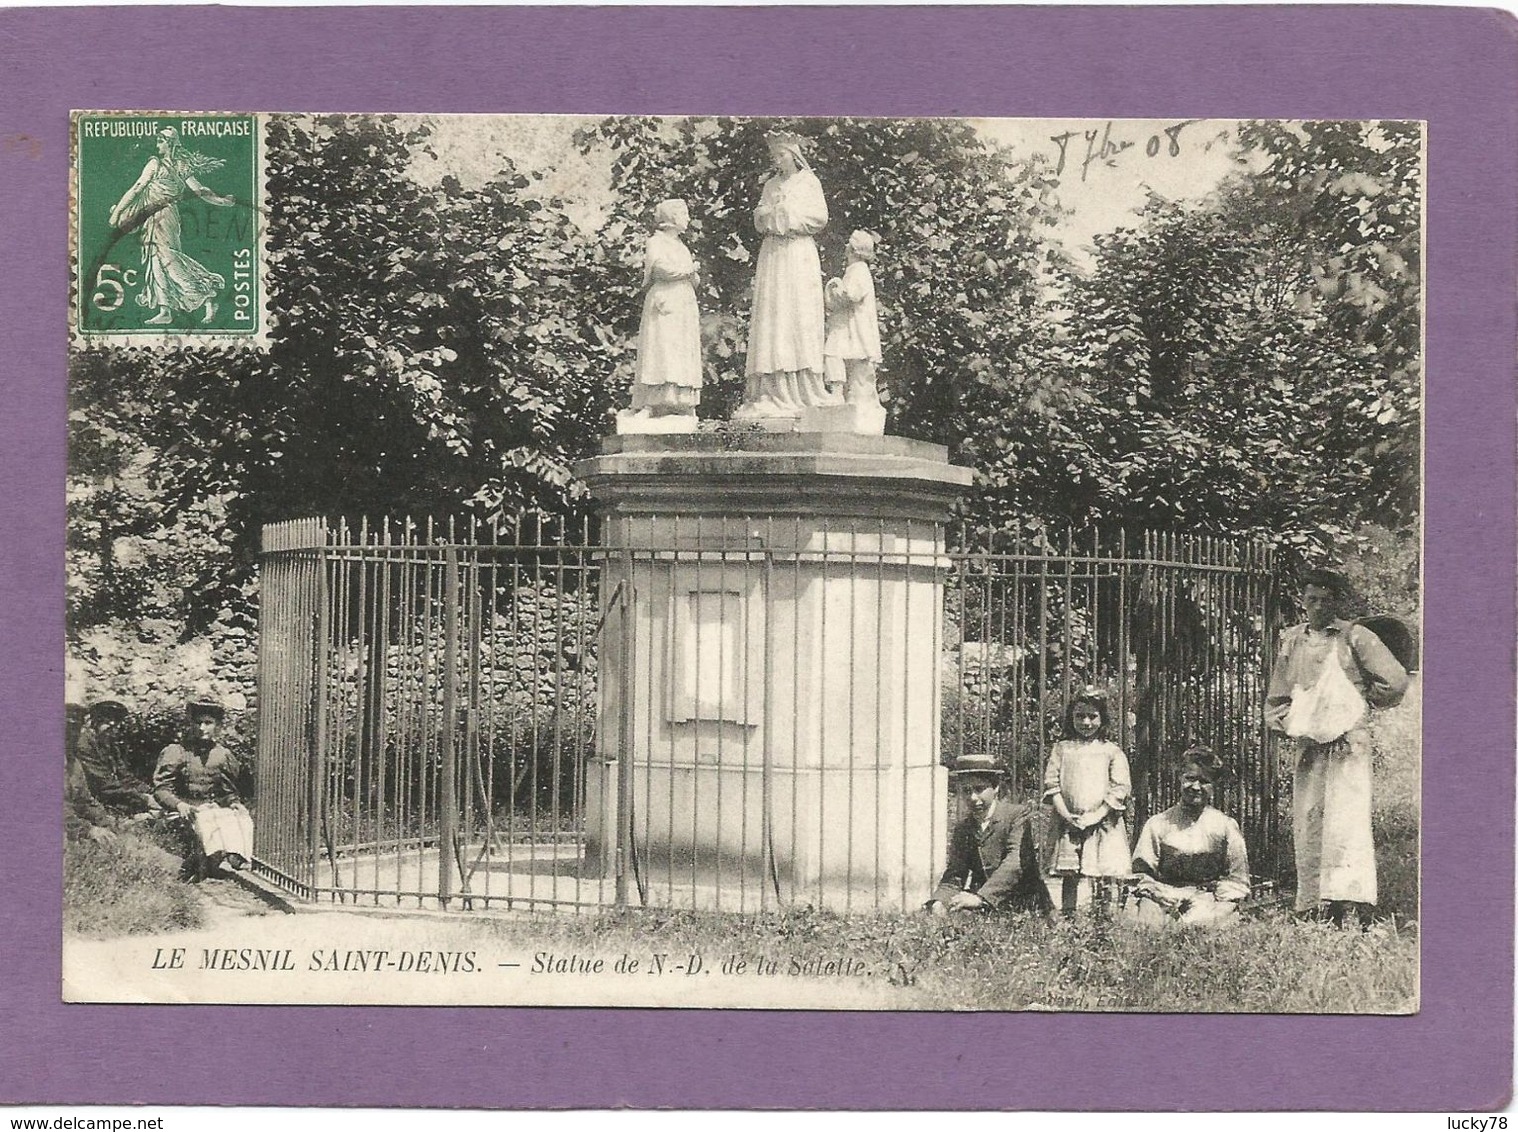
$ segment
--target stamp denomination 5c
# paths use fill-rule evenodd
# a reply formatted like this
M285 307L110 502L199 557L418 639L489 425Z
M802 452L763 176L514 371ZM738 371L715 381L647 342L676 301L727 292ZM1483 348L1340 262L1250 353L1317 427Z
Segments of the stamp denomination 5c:
M175 347L191 345L266 345L268 332L263 265L263 152L259 117L252 114L79 112L73 113L73 278L72 331L78 344Z

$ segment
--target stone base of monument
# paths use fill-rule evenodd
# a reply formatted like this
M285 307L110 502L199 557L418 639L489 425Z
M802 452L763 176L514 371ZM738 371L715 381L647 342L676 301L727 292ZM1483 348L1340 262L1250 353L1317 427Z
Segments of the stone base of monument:
M794 416L783 416L734 418L768 433L832 433L868 436L883 436L886 422L886 409L880 405L846 403L833 405L807 407ZM658 430L650 429L623 428L619 419L618 433L653 432ZM670 429L669 432L694 431Z
M947 770L939 766L914 766L905 770L873 767L771 768L769 792L764 789L762 767L635 763L630 801L632 841L628 864L630 901L656 905L708 907L747 912L807 904L836 911L910 910L921 905L938 881L946 829L941 815L947 791ZM619 823L618 762L593 762L586 767L586 848L581 879L614 877Z
M642 411L627 409L618 412L616 418L616 430L618 435L669 435L695 433L698 428L698 417L693 413L678 413L655 415Z
M597 755L586 776L590 875L614 876L629 902L743 909L807 903L838 910L910 910L920 905L942 869L948 834L947 776L939 764L939 723L946 558L943 525L950 504L970 482L970 471L949 465L944 448L896 437L830 432L754 433L746 435L620 436L604 439L601 454L576 467L601 509L603 620L599 643Z
M886 421L886 410L882 405L847 404L812 407L803 410L797 422L796 432L835 432L877 436L883 435Z
M767 433L793 433L798 431L799 418L795 416L781 416L742 418L735 415L733 419L746 425L756 426L760 430Z

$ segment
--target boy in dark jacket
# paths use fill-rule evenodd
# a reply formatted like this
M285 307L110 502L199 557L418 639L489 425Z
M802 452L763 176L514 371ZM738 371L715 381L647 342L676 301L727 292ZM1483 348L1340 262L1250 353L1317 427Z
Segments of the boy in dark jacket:
M950 772L965 802L966 814L952 833L947 867L938 886L924 906L939 916L962 911L989 911L1016 908L1048 912L1051 904L1039 870L1036 828L1038 815L1033 807L1003 798L1001 788L1007 773L987 754L966 754L958 759Z
M132 815L153 809L152 787L129 769L122 748L120 730L129 713L125 705L116 700L104 699L90 704L85 722L78 735L75 753L88 793L114 815Z

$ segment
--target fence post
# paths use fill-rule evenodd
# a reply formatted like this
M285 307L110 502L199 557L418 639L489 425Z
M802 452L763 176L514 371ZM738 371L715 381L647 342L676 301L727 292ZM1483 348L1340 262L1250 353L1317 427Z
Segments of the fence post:
M1284 857L1279 816L1280 800L1280 752L1277 737L1268 725L1263 708L1263 701L1268 692L1268 680L1277 652L1279 611L1282 600L1272 549L1266 545L1263 551L1261 587L1263 591L1261 607L1263 678L1267 691L1261 697L1260 727L1264 777L1265 782L1262 817L1272 878L1279 883L1284 875Z
M317 608L323 527L320 520L308 519L270 523L263 526L260 562L260 612L258 642L258 714L255 799L255 863L277 875L284 887L309 899L315 880L317 810L311 780L315 744L312 713L318 703L316 663Z
M326 521L322 519L312 526L319 524L320 548L314 556L315 604L312 647L315 660L315 681L310 693L312 735L310 745L309 790L308 856L311 887L316 889L319 869L320 843L326 820L325 806L327 726L326 712L328 675L328 593L326 544L327 540Z
M456 749L457 675L459 620L458 615L459 589L457 548L450 544L444 553L444 672L441 749L441 776L438 805L440 825L438 879L438 898L441 906L446 907L452 895L453 879L453 863L458 827L458 801L456 785Z
M777 905L779 896L778 881L774 868L773 783L774 674L773 669L774 635L771 630L774 616L774 556L771 519L766 528L762 580L762 601L765 612L765 633L763 663L763 687L761 789L761 854L760 911L769 911L770 885L774 883Z
M466 844L471 842L476 830L475 797L478 784L480 803L485 808L485 823L488 830L490 821L490 800L485 796L479 758L479 722L481 671L480 650L484 635L480 594L480 578L478 544L472 536L468 560L464 600L467 604L462 640L467 653L466 700L464 711L463 781L459 787L463 820L462 836ZM460 878L462 891L468 894L472 873ZM487 836L486 853L490 851Z
M635 613L636 590L633 584L633 554L627 543L627 529L624 523L623 570L619 612L622 620L620 670L621 689L617 698L620 718L616 789L615 903L620 909L629 906L629 873L634 851L633 809L632 734L633 727L634 655L633 638L637 625Z

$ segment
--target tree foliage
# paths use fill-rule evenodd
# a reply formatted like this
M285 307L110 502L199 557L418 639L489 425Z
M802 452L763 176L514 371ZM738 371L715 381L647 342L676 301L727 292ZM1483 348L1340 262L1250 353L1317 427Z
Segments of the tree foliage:
M1419 134L1416 126L1398 123L1243 123L1238 132L1240 172L1200 204L1152 198L1132 227L1099 237L1092 265L1074 265L1047 236L1059 215L1055 179L1046 166L989 146L965 123L934 120L783 120L609 118L579 134L582 150L610 154L615 210L601 237L632 265L653 204L672 195L689 200L695 220L688 241L704 269L702 300L709 382L703 412L725 417L741 395L743 355L757 237L750 220L768 166L763 133L778 126L804 134L833 216L819 243L826 272L841 271L848 232L862 226L882 237L875 273L886 356L882 374L892 397L889 431L941 443L980 474L966 512L979 527L1089 521L1253 535L1310 558L1337 554L1360 522L1405 523L1416 513L1419 377ZM629 341L635 332L637 272L629 268L611 290L615 334ZM618 372L619 390L630 375L630 352Z
M249 579L262 523L306 514L376 515L478 508L484 515L566 507L580 493L569 468L600 432L611 401L604 379L610 347L596 316L604 257L595 243L582 237L556 201L536 199L529 179L508 167L495 182L469 192L452 180L429 190L409 174L409 163L427 141L428 129L388 118L272 118L268 141L268 232L272 344L267 353L82 351L71 364L71 484L75 507L69 542L81 569L76 625L142 607L141 583L114 559L122 537L182 540L171 531L209 526L222 545L203 562L210 574L184 581L188 633L202 629L240 595ZM108 575L113 596L102 605L98 580ZM101 564L91 572L83 560L92 553Z
M144 626L152 649L211 639L218 664L241 666L254 625L254 562L262 523L302 515L572 511L584 505L570 466L593 449L630 382L639 311L640 257L652 205L674 195L691 203L707 372L701 415L725 419L739 399L757 238L751 219L768 165L764 133L778 125L804 133L832 215L819 243L826 273L841 274L850 231L873 231L891 432L941 443L978 474L965 514L978 527L1088 521L1258 536L1306 558L1344 557L1368 523L1402 540L1416 522L1419 481L1421 136L1416 123L1244 123L1238 129L1239 172L1204 201L1181 204L1153 197L1130 226L1100 237L1090 263L1072 262L1052 235L1060 216L1057 179L1047 165L989 144L967 123L948 120L605 118L576 134L582 155L610 170L611 212L595 231L508 162L488 185L428 184L413 173L432 136L419 118L272 116L267 143L271 349L261 352L82 350L71 356L69 566L71 632L80 650L95 625Z
M1253 536L1284 547L1297 557L1319 559L1352 553L1358 525L1373 521L1393 527L1416 521L1419 475L1418 134L1398 124L1334 123L1293 126L1249 123L1240 132L1244 170L1202 203L1182 204L1152 197L1135 225L1097 238L1094 266L1064 280L1066 317L1049 327L1047 362L1070 373L1068 402L1027 445L1016 447L989 473L1063 518Z
M556 201L535 198L530 179L509 167L483 188L466 192L455 179L428 190L409 174L409 161L427 143L427 128L365 118L276 119L270 136L270 276L277 281L275 347L252 367L252 399L266 433L224 462L249 469L261 521L303 513L380 514L475 504L490 512L558 504L575 489L568 467L599 428L610 403L599 378L605 344L594 334L598 273L595 245L581 238Z
M1250 191L1279 239L1282 258L1294 257L1304 275L1297 297L1301 308L1323 320L1325 335L1358 345L1374 373L1374 381L1345 388L1336 414L1325 419L1323 432L1342 435L1345 454L1363 469L1363 485L1350 505L1395 525L1414 519L1420 491L1420 401L1422 374L1422 135L1418 122L1249 122L1241 129L1241 144L1268 157L1268 164L1246 182Z

